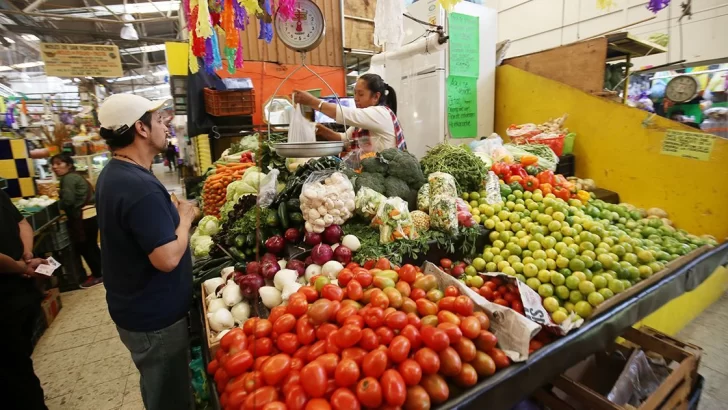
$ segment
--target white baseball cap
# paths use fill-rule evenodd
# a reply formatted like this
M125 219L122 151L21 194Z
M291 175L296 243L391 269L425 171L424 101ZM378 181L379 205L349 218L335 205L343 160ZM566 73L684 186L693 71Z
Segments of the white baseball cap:
M114 94L105 99L98 110L98 119L102 128L109 129L119 134L123 133L134 125L145 113L157 111L169 101L168 99L152 101L140 96L132 94Z

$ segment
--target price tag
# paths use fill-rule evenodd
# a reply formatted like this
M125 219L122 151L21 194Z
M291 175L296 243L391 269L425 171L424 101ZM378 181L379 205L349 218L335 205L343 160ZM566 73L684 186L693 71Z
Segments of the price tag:
M62 265L50 256L47 260L48 263L39 265L34 272L47 276L51 276L56 269Z

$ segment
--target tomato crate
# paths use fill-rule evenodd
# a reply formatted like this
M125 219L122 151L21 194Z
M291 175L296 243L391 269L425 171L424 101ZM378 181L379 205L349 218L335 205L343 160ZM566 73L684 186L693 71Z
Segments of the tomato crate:
M230 90L222 91L209 88L205 88L204 93L205 111L212 116L224 116L251 115L255 113L255 94L253 89L239 90Z
M551 385L537 391L532 397L553 410L574 410L583 409L622 410L633 409L642 410L673 409L688 410L694 398L692 393L700 377L697 372L702 350L697 346L682 342L648 327L642 327L638 329L630 328L621 336L624 340L620 343L615 343L608 352L600 352L573 367L552 381ZM653 389L641 391L642 396L638 408L629 404L619 405L610 400L608 396L626 398L621 394L626 390L633 392L640 390L634 384L634 378L648 380L643 370L637 375L632 374L635 368L641 368L643 363L637 362L625 367L629 357L641 349L647 357L658 360L664 360L665 368L663 378L656 378L652 383Z

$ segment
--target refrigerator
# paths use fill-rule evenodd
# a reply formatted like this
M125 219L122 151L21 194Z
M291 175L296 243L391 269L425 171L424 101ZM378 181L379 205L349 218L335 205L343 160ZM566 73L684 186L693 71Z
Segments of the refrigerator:
M445 141L456 144L473 141L470 139L451 139L447 124L447 106L446 81L448 74L448 44L437 51L429 51L402 59L395 64L387 64L384 69L385 80L397 91L398 110L397 114L403 130L409 151L421 159L429 148ZM490 0L482 5L468 2L459 2L453 12L471 15L479 17L479 76L477 81L478 119L476 138L489 136L493 132L494 124L495 65L497 34L497 11ZM448 34L447 14L436 0L420 0L406 7L407 13L420 20L443 26ZM403 42L403 46L427 35L437 35L426 31L434 29L405 18L404 23L405 38Z

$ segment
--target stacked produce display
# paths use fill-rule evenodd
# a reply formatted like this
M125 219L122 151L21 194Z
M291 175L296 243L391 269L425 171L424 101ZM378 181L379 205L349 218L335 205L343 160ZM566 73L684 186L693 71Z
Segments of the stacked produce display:
M594 180L568 179L553 172L558 159L549 147L537 144L513 145L491 138L469 146L442 144L432 148L420 162L408 153L391 148L361 161L362 169L352 170L336 157L284 161L268 148L260 150L257 136L234 147L209 173L203 188L204 214L190 242L197 258L194 278L207 314L208 342L216 357L209 366L224 408L376 408L381 407L428 408L449 400L451 388L464 389L491 375L577 327L597 313L601 304L665 269L666 265L701 246L717 244L713 238L695 236L674 227L665 212L659 209L642 210L627 204L610 204L593 198ZM505 308L519 313L538 330L525 336L523 354L515 356L497 342L504 330L490 328L493 311ZM423 273L417 266L428 259L458 286L444 286L440 276Z

